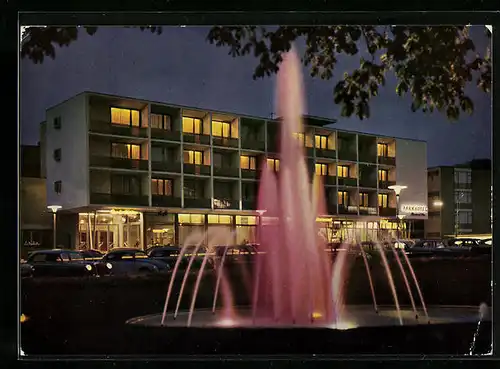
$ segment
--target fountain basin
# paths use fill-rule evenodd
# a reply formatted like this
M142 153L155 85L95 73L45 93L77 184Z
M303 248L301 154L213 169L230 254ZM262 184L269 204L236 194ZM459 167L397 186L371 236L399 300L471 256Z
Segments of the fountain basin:
M478 324L478 308L470 306L432 306L428 308L429 322L425 317L423 311L419 311L419 317L415 320L415 312L409 307L402 308L403 325L399 324L398 316L394 308L382 306L376 314L372 306L347 306L342 320L337 324L327 324L318 320L307 326L295 325L283 325L272 320L260 319L254 322L249 309L243 308L237 309L235 314L238 318L224 319L208 310L197 310L191 322L191 327L186 327L188 312L180 312L175 320L171 313L166 316L165 325L161 326L161 314L150 315L134 318L127 321L129 334L136 344L132 345L142 354L213 354L224 355L247 354L259 355L280 354L284 355L303 354L329 355L334 354L411 354L415 355L446 354L468 354ZM475 347L476 353L488 351L491 344L491 317L486 315L481 324Z

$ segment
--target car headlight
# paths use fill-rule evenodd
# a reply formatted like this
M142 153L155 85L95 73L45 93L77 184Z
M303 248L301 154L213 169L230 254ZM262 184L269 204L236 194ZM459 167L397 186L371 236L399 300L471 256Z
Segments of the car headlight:
M92 269L92 266L88 264L84 267L89 271L93 270Z
M106 263L106 267L109 269L112 269L112 264L108 263Z

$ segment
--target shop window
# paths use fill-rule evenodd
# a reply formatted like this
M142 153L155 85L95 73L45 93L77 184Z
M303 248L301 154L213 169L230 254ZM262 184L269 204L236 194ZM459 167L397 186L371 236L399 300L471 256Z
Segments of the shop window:
M178 218L179 224L204 224L205 220L205 215L201 214L178 214Z
M208 217L208 223L211 224L232 224L232 216L228 215L219 215L209 214Z
M236 218L236 225L256 225L257 223L257 217L253 216L241 216L237 215Z

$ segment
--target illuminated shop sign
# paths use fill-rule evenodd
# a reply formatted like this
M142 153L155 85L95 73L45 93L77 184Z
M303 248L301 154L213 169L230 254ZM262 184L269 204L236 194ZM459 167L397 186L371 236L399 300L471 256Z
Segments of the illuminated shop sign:
M428 207L427 205L415 204L403 204L401 207L401 212L407 214L411 216L427 216L428 212Z

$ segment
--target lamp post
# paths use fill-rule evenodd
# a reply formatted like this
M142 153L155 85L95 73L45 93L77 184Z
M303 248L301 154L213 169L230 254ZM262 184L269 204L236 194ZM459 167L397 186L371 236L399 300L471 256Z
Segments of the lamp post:
M441 211L441 207L442 208L444 204L441 200L438 199L433 202L433 205ZM442 235L442 230L440 226L440 235ZM441 214L440 212L440 216L441 218Z
M401 191L407 188L407 186L403 185L392 185L387 188L394 191L396 195L396 205L397 203L396 212L396 216L398 220L397 227L398 238L400 237L399 232L399 220L400 222L399 213L399 209L400 195Z
M460 205L460 201L464 195L464 193L463 192L459 192L457 199L456 197L455 212L455 238L458 237L459 229L459 219Z
M61 207L60 205L51 205L46 207L50 210L52 210L51 211L53 215L53 249L56 249L56 232L57 222L56 215L58 210L62 208Z

